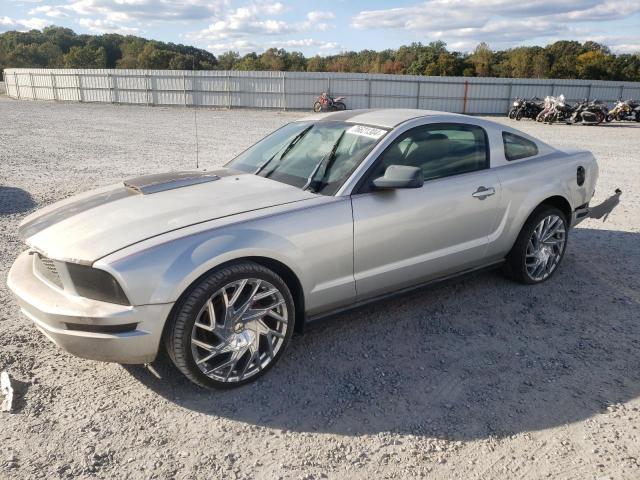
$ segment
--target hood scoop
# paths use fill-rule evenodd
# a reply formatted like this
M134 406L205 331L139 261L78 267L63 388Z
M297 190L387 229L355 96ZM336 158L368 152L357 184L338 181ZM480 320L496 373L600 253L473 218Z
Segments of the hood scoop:
M186 171L182 172L176 172L147 175L126 180L123 182L125 187L140 194L147 195L164 191L185 187L218 180L220 177L212 173L195 171Z

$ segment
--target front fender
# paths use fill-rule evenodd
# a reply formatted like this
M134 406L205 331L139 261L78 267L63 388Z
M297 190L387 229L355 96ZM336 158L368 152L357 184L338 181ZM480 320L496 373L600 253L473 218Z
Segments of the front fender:
M353 300L355 296L355 281L353 277L353 223L350 198L346 197L330 197L318 196L308 201L275 207L267 211L251 212L171 231L159 236L152 237L113 253L95 262L94 266L108 271L119 281L128 297L136 305L175 302L191 283L203 274L221 264L236 259L250 257L264 257L284 264L295 274L302 288L308 314L319 310L338 307Z
M301 271L297 259L301 255L296 246L285 238L268 231L247 227L236 227L209 231L169 241L110 263L99 261L95 266L108 270L120 281L128 296L134 304L174 303L180 296L196 279L217 266L236 259L250 257L267 257L285 264L301 279Z

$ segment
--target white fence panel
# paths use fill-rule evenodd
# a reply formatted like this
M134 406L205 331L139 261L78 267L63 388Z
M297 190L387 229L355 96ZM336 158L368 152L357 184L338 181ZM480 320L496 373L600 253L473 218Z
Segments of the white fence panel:
M316 98L325 91L335 96L345 96L348 108L421 108L473 114L504 114L515 96L530 98L564 94L570 103L586 98L612 103L619 98L640 98L640 83L553 79L517 79L461 77L432 77L403 75L288 72L248 71L175 71L108 69L8 69L3 72L7 96L19 99L120 103L150 105L205 106L230 108L311 109Z

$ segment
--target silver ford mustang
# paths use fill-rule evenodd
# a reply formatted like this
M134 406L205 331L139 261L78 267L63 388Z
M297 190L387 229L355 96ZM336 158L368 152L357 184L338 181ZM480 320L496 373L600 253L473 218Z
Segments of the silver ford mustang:
M194 382L209 387L237 386L258 378L277 362L295 330L301 330L305 322L406 289L500 263L511 278L529 285L545 281L556 272L565 251L569 228L587 215L598 174L597 163L590 152L558 150L517 130L483 119L431 111L394 109L349 111L314 116L285 125L251 147L221 169L144 176L66 199L28 216L19 229L29 248L15 261L7 280L23 311L48 338L71 353L85 358L124 363L150 363L164 347L178 369Z

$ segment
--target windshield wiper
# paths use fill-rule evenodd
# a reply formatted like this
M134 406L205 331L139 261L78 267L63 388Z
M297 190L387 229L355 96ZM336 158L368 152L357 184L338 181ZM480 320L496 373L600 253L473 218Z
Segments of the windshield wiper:
M326 173L331 166L335 159L335 155L338 147L343 137L346 132L344 129L332 147L329 153L326 155L317 163L308 177L306 182L302 189L303 190L307 190L310 186L314 192L318 191L318 185L316 185L317 181L314 180L316 174L321 167L323 168L322 173L321 180L325 177Z
M308 132L313 126L313 124L307 127L295 136L287 146L280 156L278 161L281 161L289 152ZM260 173L277 155L279 150L271 156L271 157L261 164L258 167L253 173L256 175Z

